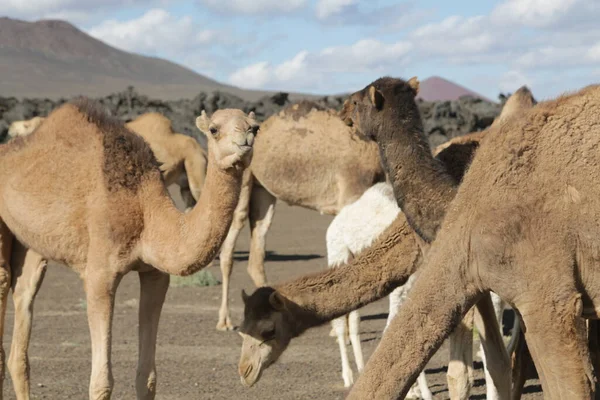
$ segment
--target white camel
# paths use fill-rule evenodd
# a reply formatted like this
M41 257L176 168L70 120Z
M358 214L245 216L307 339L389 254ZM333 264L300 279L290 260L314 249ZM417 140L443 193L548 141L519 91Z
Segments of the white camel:
M356 201L344 207L331 223L326 233L328 264L330 268L345 264L355 255L371 245L374 240L392 223L400 212L391 188L388 183L383 182L374 185L370 188ZM359 373L364 369L364 361L361 346L359 328L360 318L359 311L355 310L345 316L333 320L332 324L340 349L342 364L342 374L345 388L353 385L353 374L349 361L346 346L346 338L348 334L352 346L356 365ZM397 312L414 280L414 274L404 286L395 289L389 296L390 305L386 328ZM432 394L428 387L425 373L421 372L418 379L418 388L409 393L408 398L421 398L427 400L432 399Z

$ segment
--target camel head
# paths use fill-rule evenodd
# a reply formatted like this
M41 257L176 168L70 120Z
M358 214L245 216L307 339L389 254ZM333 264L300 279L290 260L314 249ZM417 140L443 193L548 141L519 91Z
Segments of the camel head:
M510 119L513 119L517 116L522 114L537 104L537 102L529 88L526 86L522 86L507 99L502 109L501 113L494 121L493 125L498 125Z
M254 112L250 112L247 116L243 111L236 109L223 109L217 111L209 118L204 110L196 120L196 125L200 131L204 133L208 140L208 144L209 154L215 157L217 164L220 168L225 170L234 167L246 167L250 164L254 139L259 129L259 124L256 122Z
M421 123L420 116L415 100L419 87L419 82L415 76L407 81L400 79L385 77L377 80L368 85L363 89L352 94L345 102L339 115L346 124L354 127L361 134L376 141L381 130L389 133L390 129L385 129L391 120L395 121L405 121L410 124ZM405 126L409 131L412 126Z
M37 127L46 119L43 117L38 117L40 116L29 119L31 120L15 121L10 125L8 132L9 137L13 138L19 136L26 136L30 134L37 129Z
M249 387L253 385L260 379L262 372L276 361L287 347L293 337L292 328L293 324L291 315L287 310L289 302L273 288L267 287L261 287L249 296L242 290L242 297L245 305L244 320L240 328L239 333L243 339L241 355L238 370L242 383Z

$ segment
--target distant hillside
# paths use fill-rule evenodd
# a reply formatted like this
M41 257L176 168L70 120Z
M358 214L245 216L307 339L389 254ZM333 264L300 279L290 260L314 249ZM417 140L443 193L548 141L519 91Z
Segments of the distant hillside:
M121 91L129 85L135 86L137 90L151 97L165 99L192 98L200 92L210 92L216 90L226 91L247 100L256 100L267 92L244 90L217 82L182 66L162 59L143 56L119 50L92 37L65 21L47 20L28 22L2 17L0 23L0 95L37 98L46 97L54 99L82 94L95 97Z
M420 82L418 98L428 101L437 101L458 100L461 96L468 95L488 101L492 101L485 97L462 86L437 76L432 76Z

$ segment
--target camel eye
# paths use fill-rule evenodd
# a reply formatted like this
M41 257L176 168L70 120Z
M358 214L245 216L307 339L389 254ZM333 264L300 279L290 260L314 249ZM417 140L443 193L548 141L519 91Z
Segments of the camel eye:
M210 127L210 129L209 129L212 135L216 135L218 131L219 130L215 127Z
M275 328L274 328L267 331L263 332L263 335L262 335L265 340L269 340L274 338L275 336Z
M251 130L254 135L256 135L257 134L259 130L259 126L257 125L255 125L251 127Z

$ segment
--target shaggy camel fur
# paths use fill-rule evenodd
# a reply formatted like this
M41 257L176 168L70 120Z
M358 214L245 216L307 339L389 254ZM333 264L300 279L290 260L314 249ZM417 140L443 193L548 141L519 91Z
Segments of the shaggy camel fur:
M385 296L395 287L403 284L421 262L420 240L412 235L402 213L377 242L354 259L351 266L339 268L333 271L302 278L276 288L279 295L273 295L275 289L267 288L258 291L246 299L245 317L242 331L247 332L240 361L240 372L243 383L252 384L260 377L263 369L276 360L292 338L297 336L309 328L330 320ZM473 134L468 140L456 139L452 144L439 151L437 156L458 183L483 135ZM275 341L268 343L272 348L256 347L251 336L261 337L261 326L277 324L278 334ZM515 93L515 97L522 97L531 99L523 103L523 107L532 107L532 97L528 90L524 89ZM468 344L472 334L464 328L464 335L453 335L457 342L463 341ZM468 393L468 388L453 389L452 398L463 397ZM478 317L478 327L484 343L488 340L483 322ZM492 346L503 346L500 338L496 337L497 327L491 333ZM452 375L459 377L469 372L462 369ZM272 302L277 306L285 304L285 309L274 310ZM256 350L262 352L260 361L257 365ZM453 379L448 379L451 389L457 386ZM471 355L464 356L468 366ZM465 345L462 351L464 355L469 346ZM487 318L492 318L493 313L489 313ZM496 129L500 124L495 124L492 128ZM501 354L499 359L504 359L505 355ZM247 372L252 365L253 372Z
M22 136L27 136L40 126L45 119L44 117L37 116L33 118L28 120L15 121L9 126L8 135L11 138Z
M587 343L585 318L598 318L598 301L600 290L596 282L600 275L597 265L600 209L599 165L600 86L590 86L575 93L542 103L523 116L502 125L498 133L486 137L467 172L437 236L427 255L427 261L414 285L408 301L395 319L348 397L352 399L365 398L394 399L405 395L419 372L466 312L489 290L496 292L518 312L524 324L525 336L538 371L546 399L587 399L593 396L595 381ZM420 127L406 123L412 113L410 84L396 79L382 78L352 96L353 118L365 134L374 138L382 147L384 160L395 160L409 149L423 160L428 157L418 144L425 139ZM388 165L390 177L398 192L413 184L410 171ZM396 192L403 210L410 207L411 199L402 193ZM440 165L431 163L432 170L444 174Z
M192 208L195 202L198 201L206 173L206 153L197 141L190 137L173 131L171 121L160 113L146 113L125 124L127 128L143 137L150 147L159 163L166 186L177 182L181 189L181 194L188 210ZM29 120L16 121L11 124L8 133L10 137L25 136L33 132L45 119L44 117L35 117Z
M374 183L385 180L376 144L359 136L339 118L333 110L325 110L314 102L304 101L288 107L265 121L261 126L261 134L257 138L250 170L245 177L241 196L229 233L220 253L220 262L223 280L222 299L217 326L219 330L233 330L229 309L229 281L233 264L233 255L236 240L247 218L250 222L251 240L248 267L249 274L257 288L267 284L264 268L265 250L265 238L272 221L276 200L280 199L291 205L300 206L318 211L323 214L336 214L346 205L355 201ZM294 152L290 151L290 143L294 143Z
M31 135L13 140L0 147L0 221L1 311L5 309L11 269L16 271L12 281L15 300L15 327L8 365L19 399L28 399L29 384L27 352L35 293L41 282L45 265L40 258L55 260L70 266L81 275L86 290L88 319L92 344L92 370L89 391L90 399L109 399L113 385L110 359L111 325L115 293L122 276L131 271L139 272L141 286L139 334L139 356L136 386L138 398L153 399L156 387L155 348L159 317L169 283L169 274L189 275L205 267L214 258L226 235L239 197L243 172L250 162L252 146L258 126L252 114L247 116L240 110L219 110L209 119L204 112L195 123L208 137L209 153L206 182L197 206L186 215L179 212L168 195L155 157L144 140L130 131L120 122L105 115L97 105L83 99L63 106L52 112L43 124ZM41 187L39 182L50 182Z
M336 267L347 263L351 258L356 256L371 244L394 220L400 212L392 191L392 187L386 182L381 182L371 187L355 202L343 208L330 224L326 236L328 260L329 267ZM360 315L357 309L344 316L333 320L332 325L335 331L340 349L342 364L342 375L345 387L350 387L354 382L352 370L349 363L345 340L348 328L350 338L358 371L362 371L364 364L359 332ZM413 276L405 285L394 290L389 297L390 308L386 328L390 323L404 299L413 281ZM409 394L408 398L422 398L428 400L432 399L432 395L428 387L424 372L420 373L418 381L420 390Z

